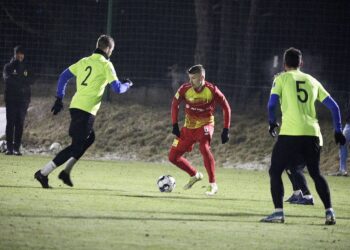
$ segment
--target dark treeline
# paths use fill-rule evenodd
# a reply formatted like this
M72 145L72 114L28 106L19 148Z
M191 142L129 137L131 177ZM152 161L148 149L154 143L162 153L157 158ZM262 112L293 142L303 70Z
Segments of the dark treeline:
M324 0L292 1L270 0L194 0L190 1L134 0L114 0L112 15L112 35L115 39L117 48L111 59L120 75L132 77L142 84L167 84L171 81L182 80L185 69L195 63L204 64L207 70L207 78L228 88L233 85L244 87L236 94L245 99L253 87L261 87L266 88L270 86L273 75L282 69L282 51L291 46L299 48L303 51L305 64L304 70L314 75L328 88L333 91L348 92L350 65L349 61L350 27L350 2L345 0L334 1ZM98 35L106 32L108 7L108 0L55 1L21 0L1 0L0 5L0 30L2 38L0 42L0 61L2 67L11 56L13 46L21 42L27 49L27 56L38 75L56 75L76 60L92 52Z

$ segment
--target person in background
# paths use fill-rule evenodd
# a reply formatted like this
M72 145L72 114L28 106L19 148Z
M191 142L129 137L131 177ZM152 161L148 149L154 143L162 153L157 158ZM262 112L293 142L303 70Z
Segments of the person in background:
M25 58L25 52L22 46L19 45L14 48L14 55L11 59L10 62L5 65L3 71L3 76L5 84L4 98L6 109L6 145L7 149L5 152L6 155L12 155L21 156L22 154L20 150L21 147L24 123L31 97L31 89L30 85L33 83L33 75L28 68Z
M346 143L344 145L340 145L339 154L340 159L339 164L339 168L338 172L334 175L339 176L348 176L347 166L348 150L350 139L350 102L347 109L346 120L345 118L346 123L344 129L343 128L343 133L346 139Z

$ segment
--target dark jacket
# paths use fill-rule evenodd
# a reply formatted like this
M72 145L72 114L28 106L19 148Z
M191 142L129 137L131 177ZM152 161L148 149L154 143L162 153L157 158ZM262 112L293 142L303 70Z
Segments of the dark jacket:
M33 77L29 71L24 61L20 62L13 57L10 62L5 65L3 71L3 76L5 84L5 90L4 92L5 102L10 101L26 102L30 102L31 94L30 84L34 83L33 82Z

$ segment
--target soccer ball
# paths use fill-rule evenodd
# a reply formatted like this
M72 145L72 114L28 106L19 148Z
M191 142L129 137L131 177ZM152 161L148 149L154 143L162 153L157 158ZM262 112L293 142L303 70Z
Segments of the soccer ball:
M57 154L62 148L61 144L57 142L53 142L55 143L52 143L49 149L52 153Z
M176 185L175 178L169 175L163 175L165 176L161 176L158 178L157 185L158 187L161 192L171 192L175 189Z
M0 143L0 152L2 153L6 151L7 150L6 141L5 140L1 140Z

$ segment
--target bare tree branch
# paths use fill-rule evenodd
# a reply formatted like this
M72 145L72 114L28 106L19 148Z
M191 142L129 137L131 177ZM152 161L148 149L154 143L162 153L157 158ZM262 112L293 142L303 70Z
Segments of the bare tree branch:
M1 8L2 8L6 15L12 23L19 27L23 30L31 34L36 35L40 37L44 37L43 36L38 30L31 28L29 24L27 23L18 21L3 4L1 4Z

